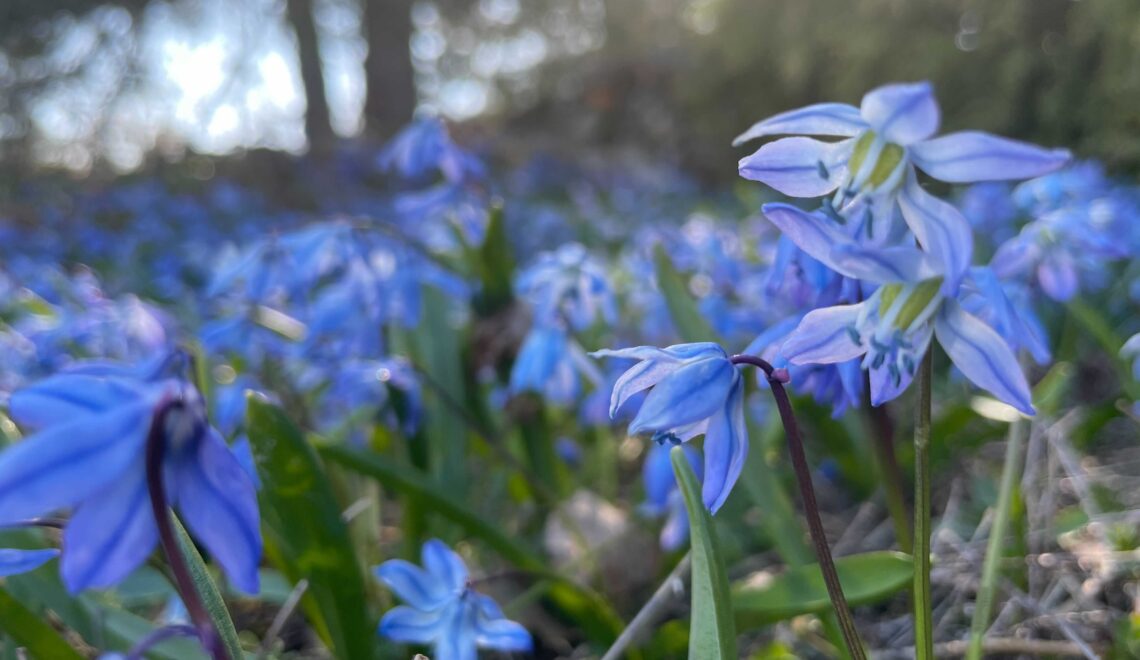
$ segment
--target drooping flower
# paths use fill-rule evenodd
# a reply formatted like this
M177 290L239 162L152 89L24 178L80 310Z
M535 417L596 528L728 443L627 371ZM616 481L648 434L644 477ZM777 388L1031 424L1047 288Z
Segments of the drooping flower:
M553 403L564 405L572 403L581 391L581 381L583 377L595 385L601 381L602 375L595 365L588 360L584 351L560 324L533 327L526 337L512 368L510 376L509 391L514 395L529 391L542 394L545 399Z
M421 557L423 568L401 559L388 560L375 568L375 575L406 603L387 611L379 625L379 634L393 641L431 645L433 660L475 660L479 648L503 651L530 651L533 645L532 637L523 626L506 618L493 599L472 589L466 565L460 557L441 541L432 538L423 545Z
M429 117L411 123L392 139L378 155L376 163L380 171L394 171L406 179L419 179L435 171L440 172L451 183L459 183L471 177L481 177L484 173L483 164L471 154L461 148L453 142L443 122L437 118Z
M107 363L86 363L13 393L10 403L11 418L36 433L0 453L0 525L9 525L67 508L74 509L63 533L62 577L70 592L114 586L148 558L157 543L157 529L152 510L145 465L147 440L156 417L162 412L162 439L165 443L164 475L167 501L173 505L192 534L210 551L236 587L251 594L257 592L261 542L256 496L252 482L217 431L207 422L204 404L195 387L178 376L184 357L179 355L133 367Z
M879 286L868 298L860 303L815 309L807 314L779 350L793 364L840 364L862 356L862 366L870 372L871 400L875 406L897 397L909 384L934 335L952 360L970 381L1027 414L1034 414L1028 384L1009 345L990 326L966 311L958 301L961 286L947 292L945 286L947 262L909 246L877 247L861 245L848 238L832 220L820 213L812 214L786 204L766 204L763 212L803 249L838 272ZM969 250L965 247L949 243L951 254ZM955 240L970 241L969 233Z
M521 273L515 283L515 291L532 305L536 324L545 325L561 320L580 332L599 320L612 324L616 321L617 313L613 291L602 265L588 253L582 244L568 242L554 251L540 254L536 261Z
M865 95L860 108L840 103L824 103L786 112L757 123L733 142L738 145L757 137L792 134L846 137L838 142L825 142L806 137L789 137L770 142L738 163L743 178L760 181L792 197L820 197L836 192L829 206L849 218L856 218L867 240L880 241L891 234L896 200L907 225L927 251L940 255L947 268L943 275L947 294L952 293L970 263L970 253L955 252L956 237L970 230L960 211L930 195L917 182L915 166L933 178L952 183L1011 180L1038 176L1061 167L1071 156L1064 150L1050 150L977 131L963 131L935 138L940 122L940 111L929 82L880 86Z
M714 513L723 505L740 474L747 454L748 442L743 409L744 388L741 374L721 347L712 342L673 345L663 349L645 346L624 349L595 351L591 356L627 358L641 360L616 381L612 392L610 410L612 416L636 393L651 388L629 428L629 434L651 434L656 441L684 442L704 433L704 479L702 497L705 506Z

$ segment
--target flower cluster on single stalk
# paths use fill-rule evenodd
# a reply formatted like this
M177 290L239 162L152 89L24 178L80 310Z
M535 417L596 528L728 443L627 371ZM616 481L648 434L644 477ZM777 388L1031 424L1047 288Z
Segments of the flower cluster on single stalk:
M889 401L905 390L934 337L959 369L977 385L1025 413L1033 414L1029 388L1012 350L1032 339L1002 336L962 304L971 293L1007 306L1003 291L985 278L989 274L972 271L973 237L969 223L955 207L929 193L919 182L918 171L947 183L1011 180L1042 175L1061 167L1070 157L1064 150L1052 150L969 130L934 138L940 122L939 109L929 83L887 85L867 93L860 107L831 103L810 106L760 121L737 139L737 144L759 137L789 134L839 136L840 141L828 142L806 137L789 137L770 142L740 162L741 176L763 182L793 197L815 198L830 195L815 212L779 202L763 206L764 215L801 249L839 274L860 282L864 300L809 311L779 350L793 364L843 363L856 358L870 374L872 403ZM1007 329L1015 322L1006 306L1002 318ZM1027 345L1038 356L1041 346Z

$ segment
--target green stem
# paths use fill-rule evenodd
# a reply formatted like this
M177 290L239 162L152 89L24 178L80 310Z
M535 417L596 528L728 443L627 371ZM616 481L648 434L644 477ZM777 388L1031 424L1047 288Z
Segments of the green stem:
M915 566L913 588L914 627L916 660L934 660L931 584L930 580L931 562L931 494L929 454L929 446L931 431L931 406L932 350L928 348L917 375L919 388L914 435L915 465L914 530L914 558Z
M868 414L873 426L872 434L874 439L875 455L881 477L886 505L895 530L896 538L901 550L909 555L913 551L912 534L909 522L909 515L903 489L903 480L895 452L893 424L885 403L879 406L868 406Z
M977 596L971 630L970 642L967 653L967 660L978 660L982 658L984 634L989 626L998 580L998 570L1003 550L1003 542L1009 523L1017 476L1020 472L1022 461L1022 448L1028 433L1028 426L1023 419L1018 419L1009 426L997 507L989 537L983 566L981 582Z

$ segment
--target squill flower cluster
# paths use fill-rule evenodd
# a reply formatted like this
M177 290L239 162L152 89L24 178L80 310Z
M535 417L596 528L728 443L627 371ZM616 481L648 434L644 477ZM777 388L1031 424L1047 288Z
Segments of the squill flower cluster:
M888 85L867 93L860 107L830 103L794 110L759 122L737 139L737 144L759 137L787 134L837 136L844 139L828 142L806 137L786 137L767 144L740 162L741 176L766 183L792 197L816 198L831 194L815 212L784 203L766 204L762 212L798 247L833 270L860 283L865 300L809 311L781 347L781 354L794 364L842 363L857 358L870 375L872 403L878 405L904 392L934 337L966 378L1024 413L1033 414L1029 389L1009 342L961 304L968 291L1000 297L1001 290L972 280L973 235L969 224L955 207L931 194L920 184L919 171L934 179L954 183L1007 180L1040 176L1061 167L1069 158L1067 151L1046 149L980 132L966 131L936 137L941 115L930 83Z

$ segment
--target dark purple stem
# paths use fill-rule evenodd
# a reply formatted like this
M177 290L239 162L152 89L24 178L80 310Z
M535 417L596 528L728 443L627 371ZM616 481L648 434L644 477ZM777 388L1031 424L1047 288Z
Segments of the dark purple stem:
M739 354L729 358L733 364L745 364L759 368L765 372L785 430L788 448L792 461L810 533L827 590L838 620L848 650L854 660L865 660L865 652L850 609L843 592L822 524L806 457L796 418L784 384L791 380L787 369L773 367L770 363L758 357Z
M161 546L174 576L176 588L194 625L201 644L215 660L229 660L219 637L197 590L174 531L166 498L163 466L166 447L165 429L168 413L182 407L182 401L166 399L160 403L151 422L146 445L146 479L153 513Z

